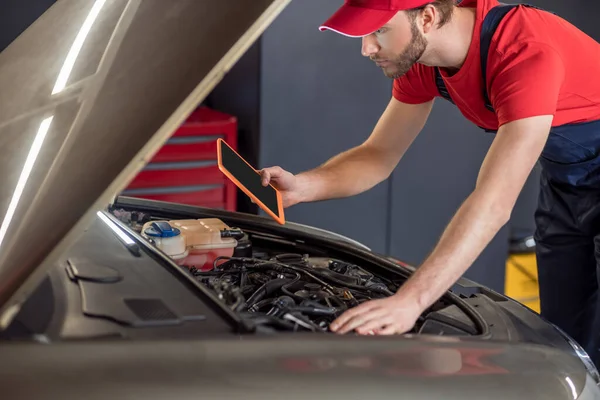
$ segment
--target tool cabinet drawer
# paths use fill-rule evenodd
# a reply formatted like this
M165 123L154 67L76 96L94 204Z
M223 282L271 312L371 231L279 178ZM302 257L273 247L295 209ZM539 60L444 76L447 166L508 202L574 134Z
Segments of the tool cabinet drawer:
M186 162L158 163L148 164L134 179L128 186L129 189L175 186L183 186L213 184L224 184L226 179L222 173L218 168L216 161L208 160L210 161Z
M165 162L191 161L200 160L216 160L217 150L217 140L224 135L209 135L207 136L173 137L155 154L150 163Z
M234 184L222 174L217 165L217 141L220 137L237 150L237 117L202 106L196 109L155 154L147 165L131 182L123 194L129 196L223 209L236 211L236 200L237 190Z

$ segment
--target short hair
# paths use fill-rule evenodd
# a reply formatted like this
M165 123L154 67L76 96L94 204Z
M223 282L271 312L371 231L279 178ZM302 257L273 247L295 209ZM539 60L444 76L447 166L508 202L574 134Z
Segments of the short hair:
M434 0L420 7L411 9L406 11L407 14L411 21L414 21L419 13L429 5L433 5L437 9L440 14L440 20L438 24L438 28L448 23L451 19L457 0Z

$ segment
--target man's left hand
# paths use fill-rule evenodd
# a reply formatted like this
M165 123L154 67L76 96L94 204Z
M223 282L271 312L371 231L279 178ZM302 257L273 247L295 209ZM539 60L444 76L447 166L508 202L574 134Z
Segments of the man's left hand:
M344 313L333 322L330 327L331 331L342 334L355 330L358 334L367 335L371 334L380 335L389 335L405 333L413 328L422 311L418 306L415 300L402 295L399 293L384 299L371 300L349 310Z

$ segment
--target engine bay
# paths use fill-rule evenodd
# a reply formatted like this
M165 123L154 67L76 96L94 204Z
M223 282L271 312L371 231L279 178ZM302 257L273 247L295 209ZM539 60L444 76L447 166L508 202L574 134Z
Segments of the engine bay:
M173 340L273 336L329 334L331 322L347 310L371 299L380 299L392 295L410 277L411 269L398 261L375 253L333 234L291 223L283 227L257 217L191 207L155 204L133 199L100 214L64 254L48 268L46 277L26 298L6 329L0 333L0 339L41 341L102 340ZM554 330L539 334L544 322L517 304L467 281L460 288L453 288L422 313L409 333L415 336L477 337L542 343ZM518 311L526 316L519 320ZM565 342L559 335L557 343Z
M200 282L210 289L235 312L253 321L256 325L291 331L305 330L314 331L327 331L330 323L344 311L370 299L381 298L392 295L397 286L390 282L386 282L356 265L348 264L338 260L312 257L306 254L279 254L272 256L249 258L237 257L225 258L225 262L217 266L211 271L200 271L192 266L190 271Z
M161 219L141 213L114 210L113 215L143 237L149 245L162 252L183 270L211 292L223 304L259 332L328 332L330 323L347 310L369 300L383 298L393 295L405 280L404 276L377 274L367 266L330 256L321 249L292 246L286 241L256 232L228 226L223 221L213 218L191 220ZM412 332L436 334L469 335L477 334L477 330L467 316L453 304L440 300L435 304L418 320Z

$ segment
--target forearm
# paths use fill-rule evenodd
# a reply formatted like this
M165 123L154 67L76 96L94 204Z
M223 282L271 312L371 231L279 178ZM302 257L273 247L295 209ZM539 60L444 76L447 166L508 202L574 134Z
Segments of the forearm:
M443 294L464 272L507 219L499 216L506 215L502 210L506 203L490 201L490 193L476 190L459 209L443 235L437 247L426 261L398 291L395 296L366 302L346 312L331 324L332 331L344 334L353 330L360 334L386 334L403 333L412 328L420 315Z
M544 115L515 121L502 125L482 165L475 189L458 210L441 237L438 244L431 254L398 291L396 295L383 299L371 300L345 312L331 324L332 331L344 334L353 330L361 334L377 334L386 335L406 332L412 328L420 315L449 289L471 265L500 229L509 219L511 211L522 188L546 142L553 118L552 115Z
M387 178L393 169L394 161L388 162L384 153L371 146L362 145L353 148L332 158L317 168L297 175L303 196L302 202L318 201L352 196L370 189Z
M519 194L546 142L553 118L548 115L517 120L502 126L482 165L475 190L461 206L444 232L436 248L409 280L398 291L399 296L415 299L423 310L431 305L451 287L472 264L497 233L508 221L512 210Z
M417 300L421 309L424 310L440 298L465 272L472 264L501 228L508 220L510 213L510 209L506 202L496 201L483 191L475 191L467 199L459 209L445 230L436 248L409 280L400 288L398 295Z

